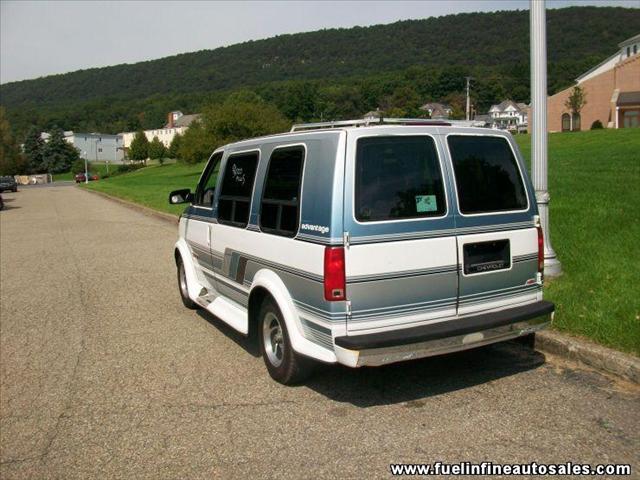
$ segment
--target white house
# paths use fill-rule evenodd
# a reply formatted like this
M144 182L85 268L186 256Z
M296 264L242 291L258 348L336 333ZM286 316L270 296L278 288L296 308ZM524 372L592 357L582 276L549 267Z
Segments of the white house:
M200 118L200 114L193 114L185 115L179 111L168 112L167 121L163 128L152 129L143 131L150 143L156 135L160 141L168 148L176 134L184 134L185 132L192 123ZM128 150L135 136L136 132L125 132L121 134L124 148Z
M526 131L528 123L528 111L529 107L523 103L517 103L510 100L506 100L497 105L492 105L489 112L491 127L495 129L500 129L514 131Z
M122 137L119 135L114 135L98 133L84 133L69 131L65 131L65 140L76 148L79 152L81 158L85 158L91 161L96 161L108 163L123 163L124 157L124 150L122 144Z
M436 102L431 102L433 103L428 103L421 106L420 109L427 112L431 119L448 119L452 112L452 107L449 105Z

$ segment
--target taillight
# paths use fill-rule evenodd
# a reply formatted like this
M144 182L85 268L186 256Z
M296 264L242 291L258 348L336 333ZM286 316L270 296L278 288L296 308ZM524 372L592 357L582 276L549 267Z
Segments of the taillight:
M542 228L541 226L537 226L538 242L538 272L543 274L544 270L544 238Z
M343 247L326 247L324 254L324 292L325 300L330 301L341 301L346 299L345 260Z

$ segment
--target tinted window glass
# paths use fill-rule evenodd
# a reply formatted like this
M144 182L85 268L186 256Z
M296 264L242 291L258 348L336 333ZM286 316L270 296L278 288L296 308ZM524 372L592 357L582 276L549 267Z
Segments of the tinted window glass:
M213 155L197 188L195 204L207 207L212 207L214 196L220 165L220 161L222 157L222 152Z
M298 229L299 205L304 156L304 149L300 146L287 148L277 149L272 153L266 178L261 208L260 225L263 230L270 233L287 236L294 236Z
M355 194L355 214L357 219L362 222L424 217L441 216L446 211L445 196L437 152L433 139L425 136L364 137L358 141L356 159Z
M258 154L253 152L252 153L230 156L227 161L223 178L218 205L218 220L222 223L229 224L243 228L247 225L249 218L251 198L258 160Z
M461 212L467 214L519 210L526 208L527 204L526 194L520 173L512 151L506 139L495 137L471 136L448 136L448 143L455 172L458 200Z

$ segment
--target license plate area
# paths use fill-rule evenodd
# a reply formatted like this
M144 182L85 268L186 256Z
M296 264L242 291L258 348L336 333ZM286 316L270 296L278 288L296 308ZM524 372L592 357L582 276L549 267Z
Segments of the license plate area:
M510 243L507 238L502 240L497 240L473 243L463 245L463 252L464 274L469 275L496 271L500 270L509 269L511 265Z

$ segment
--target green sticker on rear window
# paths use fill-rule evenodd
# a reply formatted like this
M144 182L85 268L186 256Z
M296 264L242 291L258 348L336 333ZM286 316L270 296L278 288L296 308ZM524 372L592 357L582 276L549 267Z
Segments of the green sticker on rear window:
M437 206L436 195L415 195L416 203L416 210L418 213L429 212L433 212L438 210Z

